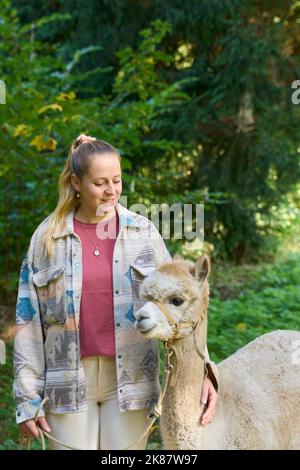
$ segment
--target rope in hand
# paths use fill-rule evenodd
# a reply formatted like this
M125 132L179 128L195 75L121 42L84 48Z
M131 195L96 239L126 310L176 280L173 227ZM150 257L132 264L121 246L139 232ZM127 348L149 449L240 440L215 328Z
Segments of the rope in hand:
M146 428L144 432L137 440L121 450L127 450L135 444L142 440L150 431L157 418L160 417L162 409L162 404L171 376L173 372L173 367L170 363L170 358L174 351L169 352L169 349L167 348L165 359L165 367L164 384L162 392L161 392L157 403L154 407L152 412L150 413L149 417L153 417L150 423ZM42 450L46 450L45 436L50 440L62 446L71 450L84 450L78 448L67 445L59 440L55 438L50 434L42 429L38 424L38 420L40 412L45 403L49 400L49 397L45 397L41 402L35 414L34 420L38 430L39 434L38 438L41 440ZM31 450L32 440L33 438L29 437L27 443L27 450Z
M36 412L34 419L36 425L39 433L39 437L41 441L42 449L42 450L46 450L45 437L45 436L49 439L64 447L68 448L72 450L82 450L65 444L60 441L60 440L56 439L47 432L45 431L39 426L38 421L40 411L43 406L49 399L49 397L45 397L41 402ZM28 439L27 446L27 450L31 449L32 442L32 438L30 436Z

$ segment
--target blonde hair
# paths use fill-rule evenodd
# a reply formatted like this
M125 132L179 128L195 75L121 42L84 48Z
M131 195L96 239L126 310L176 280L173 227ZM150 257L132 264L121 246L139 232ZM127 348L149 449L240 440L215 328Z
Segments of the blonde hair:
M78 200L76 192L71 183L71 176L73 172L80 181L86 173L89 166L90 161L93 156L104 154L112 154L118 156L119 160L121 159L119 152L116 148L106 142L84 134L80 134L73 142L70 148L68 156L63 170L59 178L58 188L59 192L59 197L57 205L54 211L50 214L47 227L43 235L44 251L44 256L52 256L54 251L53 242L53 236L57 230L62 231L66 226L66 216L71 210L78 207L80 203Z

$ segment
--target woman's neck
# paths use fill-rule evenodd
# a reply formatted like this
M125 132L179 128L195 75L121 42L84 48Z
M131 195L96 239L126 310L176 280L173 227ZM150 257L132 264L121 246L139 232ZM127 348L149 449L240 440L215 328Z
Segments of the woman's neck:
M80 205L80 207L76 210L74 217L80 222L85 223L92 223L90 224L102 222L110 219L116 215L116 211L115 207L111 207L113 208L108 212L104 213L104 215L98 216L94 215L83 210Z

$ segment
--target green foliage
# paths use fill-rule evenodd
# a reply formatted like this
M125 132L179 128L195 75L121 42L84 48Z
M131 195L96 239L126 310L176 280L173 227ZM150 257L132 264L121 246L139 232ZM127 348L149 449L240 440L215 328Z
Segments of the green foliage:
M1 60L0 75L7 84L7 105L0 107L0 136L2 144L0 151L0 171L4 184L0 216L1 229L6 243L0 289L6 297L16 289L17 277L21 260L25 253L34 228L54 209L57 201L57 182L72 141L80 132L98 136L117 146L121 152L124 172L125 190L129 190L129 202L145 202L153 197L155 189L144 183L136 191L130 191L136 174L144 175L141 165L146 165L145 180L149 172L146 163L150 158L152 165L163 156L168 159L177 173L175 158L177 150L183 148L179 142L171 139L161 140L154 135L158 122L188 98L181 90L182 83L162 81L154 67L157 61L168 64L172 58L159 52L158 45L169 29L168 25L158 21L141 33L142 40L137 50L125 49L119 53L120 66L111 95L84 99L78 98L71 88L70 71L75 59L70 64L64 64L54 57L55 48L32 38L31 29L27 25L20 28L16 11L10 8L8 0L1 12L2 27L0 33L2 37L0 49ZM34 26L49 24L46 17ZM171 186L163 192L165 197L174 190ZM48 20L53 22L53 15ZM159 185L165 186L162 180Z
M90 0L88 10L85 3L80 1L75 11L70 0L55 5L49 0L29 10L26 0L18 0L18 8L26 19L36 20L37 15L58 9L60 13L70 13L72 21L59 37L63 47L58 52L70 58L77 48L93 44L102 46L101 52L96 50L80 63L76 71L91 70L97 64L110 68L99 80L99 75L91 75L84 84L75 77L74 86L79 94L110 92L121 79L117 59L121 43L124 48L123 59L137 48L140 41L139 31L156 19L166 20L173 26L166 37L161 26L161 36L157 35L157 43L162 40L162 47L153 56L153 63L141 62L141 55L131 62L127 75L132 79L127 86L146 100L148 94L159 82L151 83L153 74L171 83L188 78L183 88L191 99L183 101L182 105L156 120L156 126L150 128L149 140L158 140L163 144L171 139L188 145L186 163L191 177L183 179L178 190L169 154L165 155L160 165L147 163L144 177L162 172L163 181L170 171L171 178L166 178L170 187L174 181L173 193L179 201L185 202L184 190L229 194L225 203L207 207L206 222L206 239L214 245L216 257L240 259L244 257L255 259L266 235L272 233L272 223L268 223L274 206L288 202L285 197L299 181L300 173L298 145L299 139L299 108L291 103L291 82L300 76L299 57L299 4L296 0L255 2L248 0L206 0L192 1L156 0L149 2L121 0ZM52 24L45 26L43 35L53 41L57 41L58 35ZM151 51L151 31L144 30L144 47ZM139 161L139 165L149 162L149 154L145 151ZM265 219L265 224L259 224L257 219ZM174 153L173 158L179 159L179 152ZM148 47L145 40L148 34L150 41ZM100 29L93 25L104 25ZM164 167L166 160L170 165Z
M71 130L95 130L119 147L129 162L125 179L128 185L130 202L150 201L155 195L155 202L204 202L206 206L206 239L214 248L214 257L238 260L245 258L256 260L260 250L264 249L266 236L274 235L273 207L290 204L286 194L293 192L300 178L299 153L299 107L291 103L291 82L299 77L299 32L298 27L299 5L295 0L266 2L206 0L181 2L168 0L145 2L118 0L90 0L88 9L85 2L58 2L47 0L28 5L25 0L14 2L20 13L23 33L28 32L27 38L22 37L22 63L28 74L40 69L39 62L50 64L38 83L50 81L51 91L43 96L46 105L55 91L75 91L76 98L63 113L74 113L74 121L66 116L66 129L57 128L57 158L62 164ZM28 53L39 46L44 55L36 53L36 60L28 65ZM13 41L6 51L14 54ZM57 117L60 123L65 116L57 111ZM221 195L216 202L213 194ZM47 200L53 199L53 189Z
M256 268L241 269L236 273L236 268L226 269L216 282L216 286L225 286L225 297L227 288L231 298L220 300L222 289L214 288L214 281L211 282L212 290L216 294L211 297L209 312L209 318L208 343L212 358L218 362L230 355L236 350L260 335L277 329L299 330L300 275L299 254L282 259L274 264L262 265Z

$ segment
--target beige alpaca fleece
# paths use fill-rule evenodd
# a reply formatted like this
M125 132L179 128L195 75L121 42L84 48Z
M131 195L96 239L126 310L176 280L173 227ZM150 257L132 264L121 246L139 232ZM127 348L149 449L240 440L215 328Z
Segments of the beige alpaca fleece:
M253 341L219 364L219 396L216 416L212 423L204 427L200 426L200 419L203 409L200 399L204 375L203 361L196 352L191 328L184 328L181 333L182 338L173 341L178 353L177 379L174 387L169 386L164 400L161 421L161 433L165 449L300 449L300 364L293 360L295 345L300 344L300 333L295 331L275 331L262 336ZM141 292L147 299L162 302L172 317L177 321L187 321L201 319L196 331L199 350L204 351L206 344L206 313L208 302L208 288L209 260L207 256L203 256L194 264L180 260L165 264L144 280ZM152 309L147 309L147 304L136 314L137 320L136 325L146 337L166 339L166 335L170 335L170 327L162 312ZM182 298L185 302L180 306L172 304L173 298ZM149 331L142 330L146 319Z

